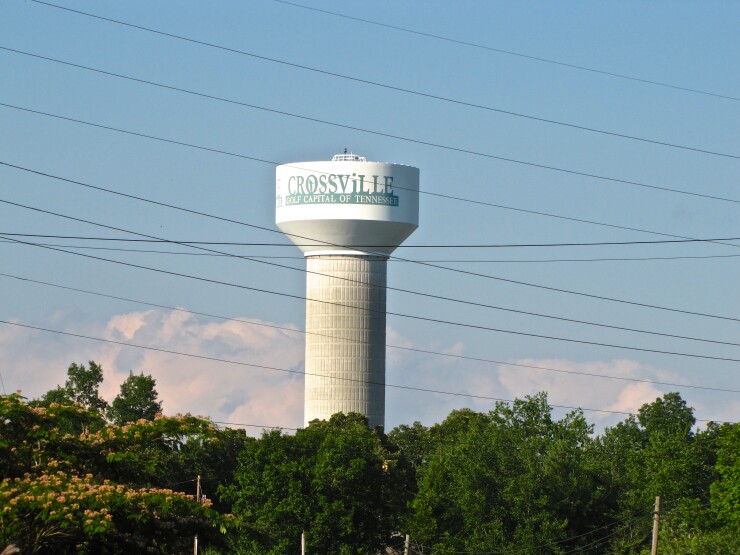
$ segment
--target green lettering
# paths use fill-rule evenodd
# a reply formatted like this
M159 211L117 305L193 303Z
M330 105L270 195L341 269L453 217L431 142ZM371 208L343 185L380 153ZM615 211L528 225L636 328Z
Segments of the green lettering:
M330 193L336 193L338 188L338 184L335 180L336 175L334 174L330 174L328 178L329 184Z
M306 188L308 193L311 194L315 193L317 189L318 183L318 181L315 175L311 174L306 179Z
M384 176L385 186L385 194L393 194L393 187L392 189L393 177L391 176Z
M303 186L304 184L304 180L303 176L296 176L296 194L305 194L305 191Z
M347 192L347 184L348 186L350 176L348 175L337 175L342 186L342 192L346 194Z

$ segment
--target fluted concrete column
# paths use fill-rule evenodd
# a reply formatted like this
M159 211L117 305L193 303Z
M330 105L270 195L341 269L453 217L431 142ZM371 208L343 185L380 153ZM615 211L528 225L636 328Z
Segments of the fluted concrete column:
M315 419L327 419L336 412L360 412L368 417L370 427L384 424L385 398L386 282L387 274L387 258L381 256L319 255L307 257L306 350L306 366L304 419L306 424Z

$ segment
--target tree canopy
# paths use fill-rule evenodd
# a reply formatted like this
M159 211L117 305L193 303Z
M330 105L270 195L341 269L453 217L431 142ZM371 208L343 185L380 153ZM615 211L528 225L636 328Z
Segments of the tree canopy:
M54 402L48 407L32 407L18 394L0 397L0 466L4 470L0 487L0 543L16 543L23 553L160 553L183 552L192 542L192 533L199 533L215 542L224 542L220 530L229 526L228 518L214 510L210 503L202 504L195 499L192 479L188 480L190 495L182 491L182 470L194 478L192 473L178 466L177 452L190 438L206 435L218 442L218 433L210 422L192 417L173 417L127 426L101 423L99 414L80 405L60 405Z
M243 553L276 554L298 551L302 532L306 534L307 550L312 553L361 554L378 552L390 542L399 529L400 518L410 497L413 476L409 466L397 449L391 448L382 432L368 429L367 418L358 414L336 414L328 421L315 421L293 435L286 435L277 430L264 433L261 439L246 446L240 457L234 484L224 492L234 502L234 513L239 518L241 535L239 544Z
M93 361L89 361L88 368L83 364L72 363L67 369L67 379L64 387L59 386L45 394L36 404L41 405L48 405L52 403L66 404L77 403L90 410L104 413L108 407L108 403L99 396L99 387L103 380L103 372L101 366Z
M109 413L109 418L118 424L123 424L141 419L152 421L162 411L162 403L157 401L158 394L155 388L156 382L151 376L146 376L142 373L136 376L131 370L128 377L122 384L119 395L113 400Z
M545 393L493 406L490 411L454 410L444 421L429 427L416 422L399 426L386 434L380 429L369 429L364 416L339 414L291 433L270 429L252 439L241 429L220 429L205 417L162 415L153 377L130 372L110 407L99 395L103 372L92 360L88 365L69 365L66 383L29 402L18 393L0 396L0 549L12 542L25 553L190 553L194 533L209 553L270 554L298 552L302 533L309 553L352 555L402 552L403 534L410 533L413 553L445 555L455 553L646 555L649 551L654 496L662 497L660 552L678 555L735 555L740 524L740 423L711 424L697 430L693 410L676 392L663 395L597 436L580 410L555 418ZM206 500L194 498L198 475Z

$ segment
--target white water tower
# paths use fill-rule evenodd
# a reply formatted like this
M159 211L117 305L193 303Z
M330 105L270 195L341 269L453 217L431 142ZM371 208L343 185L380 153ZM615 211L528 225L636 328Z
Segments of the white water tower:
M327 419L336 412L358 412L367 416L371 427L384 424L385 400L386 292L387 258L418 226L419 169L409 166L369 161L346 151L329 161L304 162L281 165L276 168L276 224L303 252L307 259L305 389L304 424L316 419Z

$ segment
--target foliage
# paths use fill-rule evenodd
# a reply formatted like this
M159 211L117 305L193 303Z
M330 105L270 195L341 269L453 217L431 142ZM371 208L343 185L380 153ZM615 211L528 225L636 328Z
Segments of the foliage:
M80 404L88 410L104 414L109 405L99 396L99 387L103 380L103 372L101 366L93 361L89 361L88 369L82 364L71 363L67 371L67 379L64 387L58 387L50 391L35 404L47 406L53 403L64 404Z
M151 376L142 374L136 375L130 372L128 378L122 383L119 395L113 400L109 413L109 418L117 424L121 425L142 419L151 421L162 411L162 403L157 401L158 394L155 388L156 382Z
M673 555L738 555L738 533L736 528L725 527L707 531L694 531L688 530L681 534L675 534L670 531L661 534L659 543L660 553L665 553Z
M405 425L401 425L395 428L388 433L388 440L393 444L399 447L405 457L413 467L420 471L424 468L427 461L426 458L430 450L431 440L429 428L425 427L419 422L415 421L411 426Z
M558 553L579 543L562 543L570 536L580 535L599 525L600 521L596 514L586 515L593 510L595 482L586 460L589 446L591 429L578 411L559 421L553 421L545 394L516 401L511 407L499 402L489 414L476 413L469 410L454 411L442 424L432 427L430 432L435 444L419 483L419 492L412 504L413 516L410 522L412 537L441 551L473 551Z
M740 528L740 423L724 424L719 430L717 440L717 459L716 468L720 477L711 486L711 499L720 519L736 529Z
M39 475L25 474L22 478L6 479L0 482L0 495L3 505L0 515L0 543L14 542L25 554L55 551L62 553L168 553L174 551L184 552L192 541L191 534L214 535L219 526L225 526L228 519L219 515L207 505L198 504L193 497L167 489L135 488L105 480L98 482L91 473L84 476L62 471L43 470Z
M298 551L302 531L306 534L307 551L315 553L362 554L379 552L398 530L399 519L409 497L413 477L404 458L390 448L381 432L368 430L366 417L356 414L336 414L328 421L315 421L292 437L277 431L265 432L260 440L247 445L240 458L235 483L226 493L234 501L234 512L241 526L240 546L243 553L276 554Z
M80 441L80 436L88 436L92 430L102 429L105 425L105 421L99 413L86 410L82 406L73 404L65 405L50 402L49 407L41 407L28 404L18 393L0 397L0 471L3 477L18 477L27 472L46 467L49 460L64 461L66 465L88 464L89 453Z
M225 529L229 520L208 505L199 505L194 498L165 486L181 485L183 474L191 478L185 481L193 494L195 475L179 457L180 450L192 440L206 453L209 445L219 443L219 432L210 422L190 416L164 417L151 422L143 420L122 426L106 425L97 411L89 410L78 404L67 405L31 406L18 394L0 397L0 463L4 476L0 489L3 501L0 541L13 541L24 547L22 552L47 552L76 553L181 552L194 533L200 532L204 540L225 541L218 530Z
M254 438L248 437L243 429L227 429L210 430L207 434L190 435L188 439L179 446L170 477L175 483L186 481L194 475L201 475L202 492L212 498L215 508L222 512L228 513L232 512L231 502L217 495L218 488L232 483L240 454L247 444L255 442Z
M740 521L740 424L711 425L696 431L693 411L677 393L665 394L597 437L580 410L554 420L545 393L506 404L498 402L488 414L458 409L436 426L402 425L385 436L381 429L369 430L364 416L336 414L328 421L315 421L292 436L273 429L257 440L236 429L219 429L210 421L189 415L163 416L152 376L130 372L110 410L98 394L103 372L98 364L69 366L66 384L29 403L19 394L0 396L0 547L13 541L27 553L170 553L190 551L193 534L197 532L205 553L277 554L298 551L301 534L305 532L309 552L346 555L378 553L410 531L413 543L425 553L471 552L614 555L641 555L649 552L653 501L661 496L660 552L680 555L735 554ZM201 506L193 497L198 474L209 502Z
M695 421L693 411L677 393L669 393L640 408L636 417L631 416L615 427L607 430L597 442L606 471L605 478L616 505L612 515L624 522L615 531L612 539L613 553L640 553L650 542L649 511L657 495L661 497L662 504L675 512L671 524L675 530L683 530L687 533L710 529L713 524L714 513L698 509L708 506L710 484L717 477L714 469L716 428L710 425L704 432L696 433L692 430Z
M663 398L658 398L652 403L646 403L639 409L637 419L646 436L650 437L657 434L662 435L690 436L692 427L696 421L693 415L693 409L688 406L677 392L667 393Z

